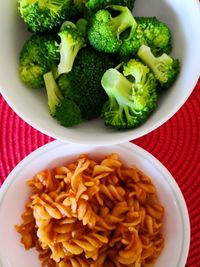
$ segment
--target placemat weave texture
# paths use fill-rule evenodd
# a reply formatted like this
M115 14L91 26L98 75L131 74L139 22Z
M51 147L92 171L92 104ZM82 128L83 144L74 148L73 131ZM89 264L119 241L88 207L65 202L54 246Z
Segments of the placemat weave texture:
M185 198L190 216L191 228L191 241L190 250L186 267L200 267L200 79L193 92L187 101L179 111L167 122L159 128L141 138L135 140L132 142L147 150L163 163L173 176L179 185ZM7 104L0 94L0 186L15 166L26 156L34 150L47 143L53 141L53 138L47 136L41 133L30 126L20 118L16 114Z

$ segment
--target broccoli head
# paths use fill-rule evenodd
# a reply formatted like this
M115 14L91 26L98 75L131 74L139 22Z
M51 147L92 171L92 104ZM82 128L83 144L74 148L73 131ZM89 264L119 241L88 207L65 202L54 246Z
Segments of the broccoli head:
M136 25L135 19L133 17L131 11L126 7L114 5L108 7L111 10L118 11L119 13L116 17L112 17L111 13L107 10L100 10L93 16L91 20L91 24L88 31L88 38L90 43L96 50L107 53L115 53L119 48L122 42L120 37L122 33L128 29L130 29L130 34L135 31Z
M59 74L66 73L70 72L73 66L74 61L77 54L82 47L85 46L85 39L83 31L83 27L81 27L82 23L85 28L84 20L81 22L79 22L78 27L74 24L75 23L69 21L65 21L61 27L60 32L57 34L59 35L61 39L60 48L60 62L58 66L58 72ZM80 31L79 28L80 26Z
M81 113L79 108L72 100L66 99L64 98L57 85L53 75L52 72L49 72L44 75L44 79L47 93L48 103L49 108L51 116L55 117L60 123L62 126L69 127L80 123L81 121Z
M121 37L122 43L120 47L119 48L118 53L122 59L130 58L131 56L135 55L142 44L150 47L154 55L158 56L162 54L163 53L169 53L171 50L171 34L169 28L163 23L158 20L154 17L149 18L147 17L139 17L135 19L137 23L137 26L134 32L130 33L129 31L124 32Z
M105 8L109 5L112 5L127 6L131 11L133 8L135 0L88 0L86 3L87 8L92 12L96 12L97 11Z
M81 113L80 109L75 103L75 102L69 99L64 99L56 108L55 116L57 120L58 121L59 121L61 125L67 127L71 127L80 123L82 119L81 118Z
M26 41L22 49L20 54L19 67L19 74L22 81L27 85L32 88L42 88L44 85L43 75L47 72L54 68L54 66L59 60L59 50L57 45L54 39L51 35L46 35L34 34Z
M77 20L76 25L77 28L80 33L85 37L86 37L88 28L88 22L85 18L81 18Z
M53 29L55 27L60 25L64 20L68 19L71 4L71 0L20 0L18 1L19 5L19 10L22 18L32 32L42 32L44 31Z
M89 47L81 49L74 62L72 71L66 74L61 75L58 80L58 85L62 92L64 96L74 101L79 107L81 111L82 118L87 120L98 117L100 116L102 107L107 98L106 94L101 85L101 79L105 71L109 68L114 66L115 64L111 58L104 54L98 52Z
M167 25L164 23L160 21L155 17L137 17L136 20L138 27L143 33L144 38L146 41L147 47L148 45L151 49L152 53L156 56L163 55L161 54L166 53L168 54L171 50L172 46L171 45L171 33Z
M102 117L106 126L111 126L118 129L127 129L136 127L140 125L145 122L157 105L156 79L154 75L146 65L135 59L131 59L129 62L124 65L124 69L123 74L117 70L112 68L106 71L102 78L102 85L107 94L109 99L104 105L102 111Z
M155 57L148 46L142 45L138 51L137 55L151 70L155 75L156 79L159 81L161 88L168 88L175 80L180 70L180 66L179 61L178 59L174 59L165 53L158 57Z

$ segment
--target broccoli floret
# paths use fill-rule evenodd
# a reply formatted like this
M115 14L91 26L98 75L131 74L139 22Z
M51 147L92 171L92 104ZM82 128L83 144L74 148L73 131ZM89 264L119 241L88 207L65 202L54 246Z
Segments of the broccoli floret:
M81 18L76 22L76 26L79 32L85 37L86 37L88 29L88 22L85 18Z
M22 18L32 32L41 32L52 29L55 27L60 25L64 20L68 19L71 4L71 0L20 0L18 1L19 5L19 10Z
M111 126L118 129L127 129L136 127L140 125L145 122L157 105L156 79L154 75L146 65L135 59L131 59L128 63L124 65L124 69L123 74L115 69L110 69L106 71L102 78L102 85L107 94L109 99L104 105L102 111L102 117L106 126Z
M80 108L83 119L89 120L100 116L102 107L107 98L106 94L101 85L101 79L105 71L109 68L115 66L115 62L111 58L104 54L98 52L89 47L81 49L75 60L72 71L67 74L62 74L59 78L58 85L62 92L64 96L68 98L73 100Z
M163 53L169 53L171 50L171 34L169 28L162 22L161 22L154 17L149 18L147 17L137 17L139 18L135 18L137 25L135 31L130 34L128 31L124 32L122 36L121 35L122 43L118 51L118 53L122 59L131 58L129 57L135 55L142 44L146 45L150 47L154 55L157 56L161 55Z
M126 7L114 5L108 7L115 11L119 11L119 15L112 17L111 13L107 10L99 10L92 18L90 27L88 33L88 38L90 43L96 50L107 53L112 53L116 52L119 48L122 42L120 37L122 33L128 29L130 29L130 34L135 31L136 25L135 19L133 17L131 11Z
M77 27L74 23L69 21L65 21L61 27L60 32L57 34L59 35L61 39L60 48L60 62L58 66L58 72L59 74L66 73L70 72L73 66L74 61L77 54L82 47L85 46L85 38L83 32L77 28ZM79 23L79 27L81 27L80 25L84 23L82 22L83 23Z
M148 46L142 45L138 51L137 55L151 70L155 75L156 79L160 82L161 88L168 88L175 80L180 70L180 64L178 59L174 59L165 53L158 57L155 57Z
M55 117L60 123L62 126L69 127L80 123L81 121L81 113L79 108L72 100L66 99L64 98L57 85L53 76L52 72L49 72L44 75L44 79L47 93L48 103L49 108L51 116Z
M127 6L131 11L133 8L135 0L88 0L86 4L87 8L93 12L97 12L96 11L106 8L108 5L112 5Z
M139 17L135 19L138 25L138 26L143 33L144 39L146 40L146 44L150 47L152 52L155 56L159 56L163 54L163 53L167 53L168 54L171 50L172 46L171 45L171 33L167 25L164 23L160 21L155 17Z
M55 116L62 126L69 127L76 125L80 123L82 119L81 118L81 113L80 108L76 105L74 101L68 99L64 99L56 108L56 111Z
M27 40L22 48L20 55L19 64L19 74L22 81L27 85L32 88L42 88L44 85L43 75L47 72L54 68L55 64L59 63L59 49L53 37L49 35L34 34Z

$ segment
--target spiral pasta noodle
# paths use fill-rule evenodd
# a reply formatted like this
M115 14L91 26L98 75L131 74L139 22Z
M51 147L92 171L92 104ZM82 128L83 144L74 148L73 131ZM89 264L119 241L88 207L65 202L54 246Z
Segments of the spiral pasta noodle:
M91 159L88 155L81 155L75 161L65 165L56 167L52 170L44 170L38 173L26 183L32 188L32 193L25 207L25 211L22 215L22 224L14 227L21 236L21 242L26 250L35 247L38 252L42 267L124 267L128 266L135 267L151 267L163 249L164 243L162 231L164 208L159 202L156 193L156 189L149 177L134 167L125 167L119 158L119 154L113 153L100 160Z

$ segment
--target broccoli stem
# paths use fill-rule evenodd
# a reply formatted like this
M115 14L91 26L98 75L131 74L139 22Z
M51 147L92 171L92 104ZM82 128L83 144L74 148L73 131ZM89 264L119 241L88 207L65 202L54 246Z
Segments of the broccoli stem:
M132 83L125 78L120 72L115 69L111 68L105 72L102 78L102 85L104 89L108 95L110 97L114 96L114 97L117 101L119 105L130 105L130 99L132 91Z
M58 35L59 35L61 39L60 48L60 62L58 66L58 73L60 74L67 73L71 71L74 63L75 57L76 59L77 54L82 47L85 46L85 39L82 32L80 31L74 23L69 21L65 21L62 25L60 31ZM82 27L85 22L81 21L80 23ZM83 28L86 30L86 24Z
M72 68L75 58L80 48L79 49L79 45L77 45L76 41L74 41L73 37L69 36L63 36L60 48L60 52L61 58L60 62L58 66L58 70L59 74L66 73L70 72Z
M142 61L156 74L160 72L161 71L165 71L165 65L169 65L173 63L173 59L165 53L158 57L155 57L148 46L144 45L142 45L139 49L137 54ZM162 82L167 82L167 75L166 77L162 76Z
M51 115L54 116L56 111L56 106L58 106L63 99L64 99L61 93L58 88L57 84L56 83L52 72L47 72L49 73L44 74L44 78L47 94L48 101L48 105L50 110Z
M110 5L112 6L108 6L115 10L120 11L120 14L117 16L111 19L111 25L110 23L111 30L114 36L117 36L118 40L120 35L120 34L126 30L126 29L131 28L131 30L130 34L134 32L136 28L137 24L130 10L126 7L114 5Z

